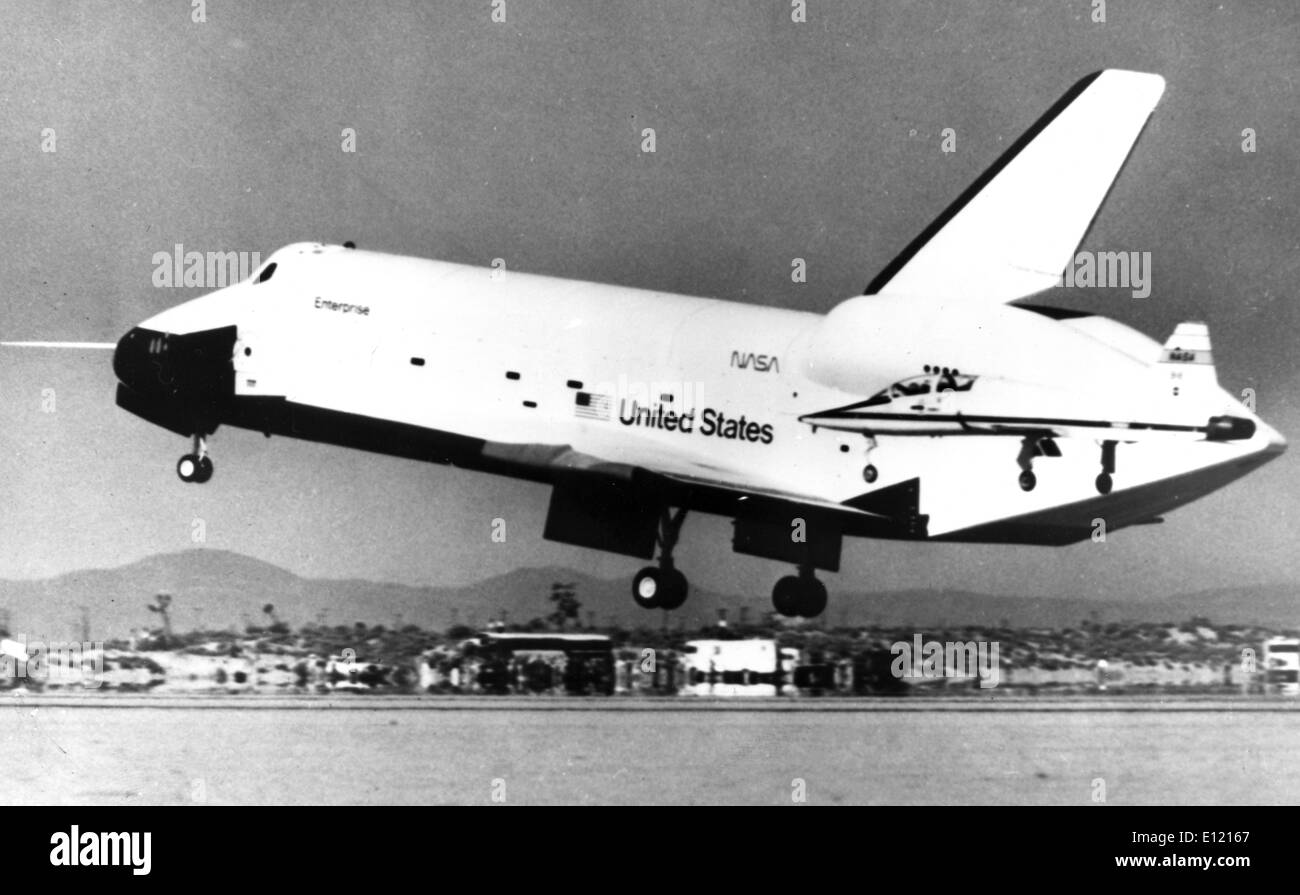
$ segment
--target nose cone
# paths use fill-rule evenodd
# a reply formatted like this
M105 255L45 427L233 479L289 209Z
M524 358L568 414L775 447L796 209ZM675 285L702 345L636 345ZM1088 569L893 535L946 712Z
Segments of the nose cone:
M137 327L127 332L119 341L113 355L113 370L119 381L128 388L142 395L156 395L162 393L166 384L162 376L162 359L167 335L156 331Z
M117 390L117 405L143 418L177 432L188 435L197 430L210 431L223 419L231 404L234 378L232 359L237 327L228 327L181 334L163 332L145 327L136 327L125 334L118 343L113 357L113 369L120 383Z
M130 388L136 388L141 379L147 351L148 339L142 335L143 331L138 328L132 328L118 342L113 357L113 369L118 381Z
M179 334L163 332L145 327L136 327L124 335L117 345L113 361L114 372L123 386L143 397L166 399L203 407L214 407L225 404L233 394L233 375L232 354L237 335L235 325L215 329Z

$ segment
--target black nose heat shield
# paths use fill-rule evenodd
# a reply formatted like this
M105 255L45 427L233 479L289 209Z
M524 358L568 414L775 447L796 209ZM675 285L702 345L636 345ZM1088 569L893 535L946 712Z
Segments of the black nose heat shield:
M232 403L234 387L233 353L237 327L230 326L181 335L169 334L143 328L133 328L119 341L113 357L113 369L119 381L116 398L118 406L150 422L182 435L212 432L228 413Z

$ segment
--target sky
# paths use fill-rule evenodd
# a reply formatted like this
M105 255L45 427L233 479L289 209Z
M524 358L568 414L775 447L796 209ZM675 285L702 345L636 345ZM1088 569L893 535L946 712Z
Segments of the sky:
M1259 413L1286 435L1300 434L1294 293L1300 264L1298 89L1300 10L1293 2L1108 2L1098 23L1093 2L807 2L807 21L794 23L787 0L736 2L504 0L505 22L492 21L492 2L227 2L194 10L188 3L63 2L0 5L0 338L114 341L140 320L205 290L154 286L154 254L185 250L269 252L295 241L355 242L366 248L576 278L824 312L861 288L1081 76L1108 66L1158 72L1169 82L1162 101L1081 248L1152 253L1152 294L1109 289L1052 290L1047 302L1109 315L1162 341L1182 319L1209 322L1221 382L1233 392L1254 388ZM641 562L542 541L547 487L224 428L210 442L218 472L207 486L184 486L173 472L186 441L115 408L109 352L0 353L0 578L37 578L200 546L240 551L306 576L459 584L529 565L566 565L605 577L632 576ZM1114 533L1105 543L1049 548L850 541L829 589L955 588L1018 595L1153 598L1211 587L1296 581L1300 469L1296 451L1155 525ZM687 520L677 564L709 590L766 593L785 566L731 554L729 522L697 515ZM808 282L790 283L790 258L806 258ZM655 128L656 152L641 152L642 128ZM356 153L342 152L343 129L355 129ZM945 128L956 131L956 152L940 151ZM506 542L491 539L495 517L507 521ZM1255 152L1242 152L1243 129L1254 129Z

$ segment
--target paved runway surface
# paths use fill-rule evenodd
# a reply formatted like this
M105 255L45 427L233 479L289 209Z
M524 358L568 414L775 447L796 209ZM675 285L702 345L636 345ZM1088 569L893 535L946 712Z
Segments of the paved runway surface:
M1108 804L1294 803L1300 800L1300 770L1293 758L1300 743L1300 707L1294 701L921 699L712 702L680 700L552 700L453 698L158 698L9 696L0 705L0 799L6 804L283 804L492 804L593 803L733 803L790 804L801 790L809 803L882 804L1089 804L1102 781Z

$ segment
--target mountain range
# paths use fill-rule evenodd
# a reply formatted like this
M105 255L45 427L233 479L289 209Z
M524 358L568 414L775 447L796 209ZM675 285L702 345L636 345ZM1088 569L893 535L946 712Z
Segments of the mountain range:
M9 631L36 639L81 639L85 627L95 640L125 637L133 629L158 626L158 616L146 608L160 592L173 595L172 620L176 630L266 623L263 606L272 604L278 617L293 626L322 621L328 624L413 624L441 631L454 623L480 626L497 617L517 624L551 613L550 591L555 582L571 583L582 605L580 621L601 626L658 626L665 623L664 613L641 611L631 600L628 579L599 579L569 568L528 567L463 586L412 586L388 582L304 578L270 563L232 552L208 548L152 556L115 568L77 571L42 580L0 580L0 611L7 613ZM1135 602L1078 598L993 595L953 590L868 591L845 588L830 576L831 601L823 625L945 626L1006 624L1021 627L1070 627L1088 618L1101 621L1180 622L1201 615L1216 623L1257 624L1285 628L1300 627L1299 587L1287 583L1199 591L1164 600ZM694 588L686 605L668 618L666 624L693 628L715 621L724 609L730 622L760 619L771 609L768 594L725 594Z

